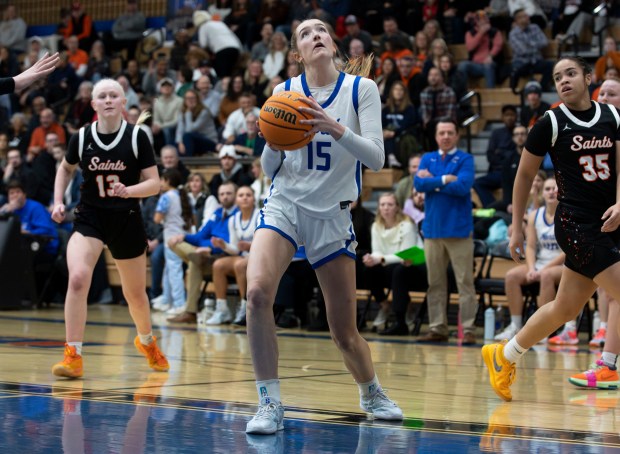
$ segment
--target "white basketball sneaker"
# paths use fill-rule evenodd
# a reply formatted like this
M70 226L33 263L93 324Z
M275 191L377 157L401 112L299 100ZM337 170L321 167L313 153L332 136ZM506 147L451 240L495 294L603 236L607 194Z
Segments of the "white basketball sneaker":
M231 323L232 317L226 301L220 301L216 303L216 309L212 316L206 321L206 325L218 325L227 323Z
M376 419L389 420L403 420L403 415L402 411L395 402L388 398L384 391L380 388L376 393L369 397L360 396L360 405L361 409L370 414Z
M262 434L267 435L274 434L278 431L284 429L283 421L284 409L281 403L268 397L263 397L259 405L258 410L254 417L247 423L246 429L246 433L253 434Z

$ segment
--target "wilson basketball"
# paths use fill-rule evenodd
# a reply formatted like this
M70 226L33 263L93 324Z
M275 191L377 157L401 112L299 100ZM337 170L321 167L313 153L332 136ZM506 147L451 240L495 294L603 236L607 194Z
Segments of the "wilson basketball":
M306 99L303 95L290 91L284 91L271 96L264 104L260 112L259 121L259 128L266 141L278 149L287 150L294 150L303 147L312 140L313 134L306 137L303 135L312 128L312 125L305 124L301 124L299 120L308 119L312 119L313 117L296 109L309 106L300 99Z

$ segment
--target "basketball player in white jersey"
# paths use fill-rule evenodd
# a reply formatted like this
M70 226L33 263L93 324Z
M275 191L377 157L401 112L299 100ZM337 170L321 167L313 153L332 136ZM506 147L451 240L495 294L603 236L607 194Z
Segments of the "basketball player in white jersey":
M553 80L562 104L548 111L533 127L528 136L515 180L513 196L513 231L510 242L510 252L515 261L520 261L524 240L521 222L532 181L546 153L550 153L554 166L558 190L559 203L555 219L555 236L566 257L560 285L555 300L537 310L517 335L506 344L492 344L482 347L482 355L489 372L490 382L495 392L506 401L512 400L511 386L516 376L516 363L530 347L570 320L575 319L598 286L602 287L617 301L620 297L620 211L618 169L620 154L620 112L613 106L591 101L588 88L593 74L590 65L579 57L564 57L554 65Z
M402 411L383 391L375 373L368 345L358 332L356 325L355 253L356 242L350 215L350 203L357 199L361 189L361 164L379 170L385 162L380 118L381 106L377 87L372 80L338 71L334 62L336 47L324 23L316 18L302 22L296 29L290 42L297 61L303 65L304 71L301 75L277 86L274 92L290 90L304 94L309 98L308 107L299 109L315 118L301 122L312 125L311 133L316 133L308 145L297 150L283 153L266 145L262 155L264 173L272 178L272 187L261 214L248 263L247 324L259 400L259 411L247 425L246 432L257 434L273 434L283 428L283 413L278 376L278 349L272 308L280 279L298 247L304 245L308 260L315 270L323 293L332 337L342 354L346 366L359 386L361 408L379 419L402 420ZM368 74L370 60L362 61Z
M542 305L554 299L556 292L556 286L560 280L565 256L562 252L555 238L555 224L554 220L556 209L558 204L556 179L552 177L545 180L543 184L543 192L544 206L532 211L528 216L527 231L527 244L525 254L526 264L512 268L506 273L505 282L505 288L511 316L511 323L500 333L495 336L495 340L511 339L522 328L523 312L523 295L522 286L540 282L540 288L538 302ZM514 129L521 128L526 129L522 126L518 126Z
M58 169L56 177L52 218L57 222L62 222L65 216L64 193L78 165L82 168L84 181L81 187L81 200L75 211L74 230L67 247L67 259L69 281L65 304L66 343L64 360L54 365L52 371L55 376L74 378L83 376L82 346L87 314L87 297L95 265L105 245L109 248L121 276L122 288L138 333L133 344L147 359L151 368L157 371L166 371L169 367L166 359L159 349L152 333L149 302L146 292L146 257L147 241L139 205L139 199L159 193L160 185L153 149L146 133L136 125L130 125L122 118L126 100L123 89L118 82L105 78L94 85L92 105L98 117L97 121L80 129L79 133L71 138L66 155Z

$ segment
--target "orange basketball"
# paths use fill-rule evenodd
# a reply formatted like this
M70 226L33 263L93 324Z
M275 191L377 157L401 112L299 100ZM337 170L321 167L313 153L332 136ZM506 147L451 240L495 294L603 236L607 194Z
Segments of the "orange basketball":
M287 150L295 150L301 148L311 141L314 134L306 137L303 135L312 128L312 125L305 124L301 124L299 120L306 119L312 119L312 116L301 112L296 109L309 106L300 99L306 99L303 95L290 91L284 91L273 95L265 102L260 112L259 121L259 128L266 141L278 149Z

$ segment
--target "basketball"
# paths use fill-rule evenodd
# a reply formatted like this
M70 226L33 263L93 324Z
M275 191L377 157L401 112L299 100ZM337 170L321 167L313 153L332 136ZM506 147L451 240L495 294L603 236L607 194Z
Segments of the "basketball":
M300 107L308 107L308 105L301 100L306 97L298 93L290 91L284 91L271 96L264 104L260 112L259 121L259 128L265 139L268 143L279 149L286 150L295 150L301 148L311 141L314 134L306 137L303 135L312 128L312 125L305 124L301 124L299 120L308 119L312 119L312 116L296 110Z

